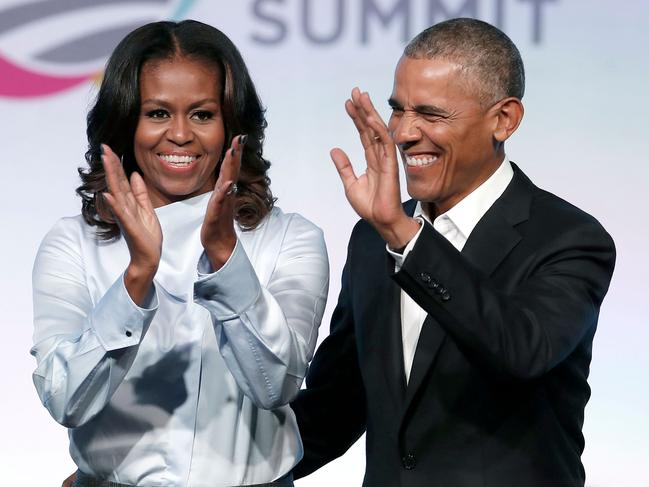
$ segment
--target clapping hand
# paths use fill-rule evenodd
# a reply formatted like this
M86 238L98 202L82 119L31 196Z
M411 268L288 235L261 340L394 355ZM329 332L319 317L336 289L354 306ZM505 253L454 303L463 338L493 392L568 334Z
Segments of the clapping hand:
M213 270L218 270L227 262L236 244L236 234L234 228L234 203L236 191L236 182L238 181L242 155L247 135L233 137L230 149L227 150L220 168L219 175L212 195L208 204L201 232L201 241Z
M396 149L387 127L374 107L368 94L360 92L359 88L354 88L350 99L346 101L345 108L357 129L363 146L367 165L366 172L357 177L349 159L345 152L338 148L331 150L331 156L342 181L347 199L360 217L371 223L392 249L398 249L405 246L419 230L419 224L405 214L401 202Z
M126 176L118 157L108 146L102 145L102 160L104 167L108 189L103 195L119 226L127 244L130 255L130 262L127 268L124 279L127 290L135 303L141 305L146 297L160 261L162 245L162 231L149 196L146 185L140 174L135 171L131 174L130 181Z

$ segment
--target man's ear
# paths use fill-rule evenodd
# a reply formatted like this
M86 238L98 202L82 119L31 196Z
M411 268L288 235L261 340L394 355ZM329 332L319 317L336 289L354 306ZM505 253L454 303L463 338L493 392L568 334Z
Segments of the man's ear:
M513 97L508 97L498 102L491 110L496 110L496 125L493 134L494 139L498 142L501 143L508 139L516 130L520 124L522 120L524 112L524 108L520 99Z

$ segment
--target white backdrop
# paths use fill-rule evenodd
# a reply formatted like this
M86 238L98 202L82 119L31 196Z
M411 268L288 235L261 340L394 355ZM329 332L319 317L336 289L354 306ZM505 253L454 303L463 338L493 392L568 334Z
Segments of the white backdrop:
M228 34L242 51L266 107L269 124L265 153L273 163L270 175L280 208L302 213L324 229L330 255L332 282L321 338L327 334L329 318L338 293L347 237L356 218L347 204L328 153L334 145L345 148L361 168L361 150L342 106L353 85L369 91L386 117L394 66L406 41L429 24L453 16L475 16L501 26L520 47L527 69L526 115L522 125L508 145L508 154L541 186L573 202L597 217L614 237L618 250L617 269L604 305L594 345L590 383L594 392L586 410L584 462L591 487L649 486L649 361L646 349L649 341L648 224L649 139L647 129L649 70L646 51L649 41L649 1L565 0L177 0L0 0L0 213L2 233L0 256L0 303L3 344L0 413L3 423L0 457L2 485L55 486L74 469L67 452L67 434L41 406L30 379L36 362L28 353L31 343L31 266L40 239L59 217L79 213L76 167L82 165L85 148L85 114L96 89L92 80L78 82L100 71L116 36L137 23L170 18L194 18L213 24ZM363 443L359 442L343 457L297 484L301 487L361 484L364 461Z

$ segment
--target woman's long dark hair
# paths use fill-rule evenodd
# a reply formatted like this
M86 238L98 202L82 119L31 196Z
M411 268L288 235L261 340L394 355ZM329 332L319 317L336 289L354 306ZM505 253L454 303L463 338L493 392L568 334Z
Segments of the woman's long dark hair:
M170 59L181 56L206 62L219 68L223 88L221 104L225 130L224 153L229 148L233 135L248 134L248 139L244 149L235 203L235 219L243 229L254 229L273 207L274 199L270 190L270 180L266 174L270 164L262 155L264 132L267 125L263 108L242 57L228 37L214 27L192 20L180 22L163 21L147 24L128 34L115 49L108 61L104 77L95 102L87 117L88 150L85 155L88 167L79 169L82 184L75 190L82 200L82 216L88 224L97 227L98 236L106 240L119 237L120 231L101 195L107 188L101 157L100 144L106 144L121 157L127 177L134 171L139 171L134 155L133 142L140 112L140 93L139 80L142 67L148 61Z

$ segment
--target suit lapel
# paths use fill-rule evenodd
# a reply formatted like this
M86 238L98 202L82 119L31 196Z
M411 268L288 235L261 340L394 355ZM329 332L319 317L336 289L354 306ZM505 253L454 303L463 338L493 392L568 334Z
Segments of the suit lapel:
M388 388L391 392L398 411L401 408L406 390L406 386L403 351L403 342L401 328L401 289L392 278L378 281L385 284L385 288L381 294L385 297L382 308L377 315L387 321L387 336L384 342L387 348L384 355L386 362L384 369ZM417 203L413 199L404 204L404 210L409 215L413 214ZM384 251L386 258L386 264L388 275L394 272L394 260Z
M469 262L489 276L522 238L514 226L528 219L534 186L513 162L514 177L503 194L484 215L471 233L462 251ZM446 334L432 316L428 315L423 324L416 350L406 391L403 415L405 415L446 339ZM414 210L414 202L410 213ZM400 339L399 345L403 347Z
M385 359L385 365L383 369L388 388L398 412L401 408L406 391L406 376L403 361L403 339L401 335L401 289L393 279L381 279L376 282L376 286L382 286L378 293L385 298L380 301L381 305L377 312L377 318L386 322L386 335L382 343L386 348L382 355ZM386 258L386 270L389 276L394 272L394 260L383 249L382 252ZM413 199L404 203L404 209L407 215L414 214L416 203Z
M502 216L499 212L488 212L473 230L462 251L462 255L477 268L483 271L486 275L490 275L498 266L520 240L521 236Z
M513 162L514 176L508 187L498 200L491 206L472 231L461 253L470 262L487 275L491 275L499 265L521 239L520 233L516 230L515 226L529 218L530 207L534 186Z
M406 390L405 402L403 412L405 414L415 395L422 384L426 375L432 366L439 351L446 339L446 334L435 320L428 314L422 327L418 341L409 379Z
M391 279L383 281L388 285L383 294L386 298L384 301L385 307L379 315L388 320L387 336L384 344L388 347L384 355L387 362L384 368L388 388L393 394L393 398L398 411L402 404L406 389L401 326L401 288ZM392 273L394 268L394 261L388 256L386 256L391 269Z

